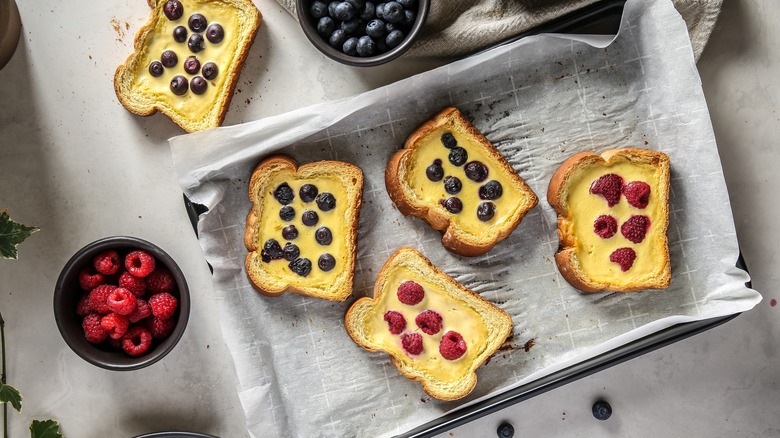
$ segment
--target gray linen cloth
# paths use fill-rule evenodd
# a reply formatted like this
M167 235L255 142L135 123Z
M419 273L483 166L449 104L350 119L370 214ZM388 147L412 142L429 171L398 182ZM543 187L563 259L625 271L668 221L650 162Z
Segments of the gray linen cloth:
M541 25L566 14L600 1L598 0L432 0L427 21L419 38L404 57L455 57L469 54ZM695 59L698 60L714 27L722 4L722 0L673 0L673 4L686 23L694 52ZM278 0L276 1L297 18L295 0Z

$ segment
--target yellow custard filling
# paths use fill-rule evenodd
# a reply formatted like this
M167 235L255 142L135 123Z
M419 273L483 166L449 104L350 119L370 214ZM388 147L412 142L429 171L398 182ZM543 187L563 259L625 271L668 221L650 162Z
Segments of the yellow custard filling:
M335 177L320 176L316 178L302 178L289 172L276 172L269 180L266 186L266 198L260 216L259 239L257 243L259 252L269 239L275 239L283 249L288 242L297 246L300 251L300 258L307 258L311 263L311 271L304 277L291 270L289 261L283 258L260 263L261 267L272 276L293 286L306 286L319 288L331 285L336 277L344 273L351 233L347 219L347 212L353 202L347 198L347 192L341 181ZM300 195L300 188L305 184L311 184L317 187L319 194L330 193L336 198L335 208L325 212L319 208L316 201L304 202ZM272 196L274 192L282 183L287 183L295 195L291 203L287 204L295 210L295 215L289 222L280 218L280 210L285 206ZM323 253L329 254L335 258L335 265L329 272L318 268L318 260ZM316 240L315 231L322 227L326 227L331 231L332 239L331 244L323 245ZM302 222L302 216L307 209L316 212L318 216L318 222L310 227ZM284 239L282 230L289 225L294 225L298 232L298 236L290 240Z
M241 11L219 0L191 0L182 2L185 11L179 20L171 21L162 13L157 14L152 31L147 34L143 42L139 61L135 66L133 88L140 91L154 101L163 103L172 111L192 119L198 119L217 109L215 102L226 85L226 81L230 77L240 41L239 35L240 17ZM188 18L195 13L199 13L206 17L208 25L219 23L224 30L224 37L221 42L215 44L206 39L205 31L200 33L204 38L204 49L196 53L189 49L187 41L177 43L173 37L174 28L181 26L187 28L187 38L194 33L188 26ZM218 70L217 76L211 80L207 80L207 88L203 94L197 95L190 88L183 96L175 95L171 90L171 80L178 75L184 76L189 84L195 76L204 76L200 70L195 74L188 74L184 69L184 61L191 56L195 56L202 66L209 62L216 63ZM167 50L175 52L179 60L174 67L166 68L161 76L155 78L149 71L149 65L154 61L160 61L162 53Z
M507 222L512 222L521 204L520 200L524 195L513 182L508 180L499 160L486 152L480 144L468 136L463 135L445 125L431 132L420 141L409 161L409 181L411 189L417 198L443 214L451 217L453 222L465 232L479 239L492 238L496 229L502 229ZM478 161L485 165L488 170L487 177L484 181L476 182L467 177L464 170L465 165L455 166L447 159L450 152L443 144L440 137L447 132L451 132L457 141L458 146L464 148L468 154L467 162ZM490 200L495 206L495 214L487 221L480 220L477 214L477 208L484 200L479 198L479 188L492 180L498 181L502 188L502 194L498 199ZM426 174L426 169L437 159L441 160L444 177L439 181L431 181ZM456 176L463 186L458 194L450 194L445 190L444 181L448 176ZM459 213L450 213L440 202L454 196L461 200L463 207Z
M410 364L442 381L454 381L466 375L474 361L485 349L487 341L487 329L481 317L473 308L441 291L431 282L425 280L424 276L405 267L401 266L386 274L385 284L388 289L365 322L371 341L377 348L387 352L403 363ZM454 360L446 360L439 352L439 345L444 334L450 331L454 331L460 334L466 343L466 353ZM410 279L421 285L425 292L423 300L415 305L409 305L399 302L396 292L400 284ZM426 334L415 324L415 317L425 310L434 310L442 316L441 330L433 335ZM402 335L411 332L421 333L423 341L423 351L420 355L410 356L402 346ZM400 335L392 334L383 316L389 310L400 312L406 321L406 328Z
M569 185L568 204L571 214L571 233L576 236L576 253L582 270L595 281L620 285L639 282L656 276L662 269L666 247L659 235L665 233L665 219L661 215L665 201L657 190L661 186L661 172L657 165L631 163L626 158L614 158L611 162L587 167L574 173L571 177ZM621 196L617 204L610 208L604 196L589 193L591 184L603 175L612 173L622 176L625 185L633 181L641 181L647 183L651 189L648 205L644 208L638 208L630 205L625 196ZM633 215L644 215L650 218L650 226L643 240L639 243L632 243L621 234L620 226ZM594 232L594 221L601 215L610 215L617 220L618 230L612 237L605 239ZM609 260L610 254L617 249L625 247L632 248L636 253L636 258L628 271L622 272L620 265Z

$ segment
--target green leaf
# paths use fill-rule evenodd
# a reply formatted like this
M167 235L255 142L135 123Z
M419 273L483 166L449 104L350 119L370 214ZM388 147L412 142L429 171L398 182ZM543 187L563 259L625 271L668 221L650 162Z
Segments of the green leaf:
M40 229L35 227L26 226L16 222L12 221L5 210L0 213L0 258L11 259L18 259L16 246L21 243L34 232Z
M9 385L0 383L0 402L5 403L9 403L19 412L21 411L21 407L22 397L21 393L13 387Z
M31 438L63 438L59 430L59 425L57 421L53 420L44 420L46 421L33 420L30 425Z

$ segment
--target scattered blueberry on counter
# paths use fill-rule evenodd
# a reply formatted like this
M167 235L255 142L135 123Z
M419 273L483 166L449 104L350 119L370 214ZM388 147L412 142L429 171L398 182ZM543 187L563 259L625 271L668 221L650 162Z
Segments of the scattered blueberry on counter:
M498 427L496 432L499 438L512 438L515 432L514 428L511 424L507 422L502 422Z
M384 53L400 45L410 30L416 18L417 10L417 0L407 0L383 2L375 2L360 0L332 1L328 3L319 0L312 2L309 11L316 24L317 33L336 49L350 56L370 57Z
M594 402L592 408L592 412L595 418L599 420L607 420L612 414L612 410L611 406L608 402L601 400Z

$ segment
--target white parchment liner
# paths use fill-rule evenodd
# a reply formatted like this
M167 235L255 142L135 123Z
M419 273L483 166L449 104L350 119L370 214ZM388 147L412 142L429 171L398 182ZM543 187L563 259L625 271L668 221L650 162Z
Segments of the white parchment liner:
M187 197L210 208L199 222L200 244L214 271L213 282L223 333L238 375L238 390L251 436L380 436L400 433L477 399L532 380L677 323L733 314L753 308L762 296L745 286L749 275L734 267L738 254L736 234L715 140L684 22L668 0L645 1L628 1L618 37L599 46L564 36L534 36L348 99L317 105L254 122L176 137L170 140L179 181ZM623 294L580 294L560 278L552 257L558 246L555 214L545 198L549 178L560 162L573 153L631 146L662 150L670 155L672 166L669 236L673 279L670 289ZM413 246L451 276L507 311L515 321L511 342L478 371L478 386L465 400L444 403L427 397L418 384L401 376L383 353L368 353L351 342L343 327L343 315L355 297L371 294L376 274L390 254L402 245ZM282 150L302 163L324 159L344 160L362 167L366 179L360 222L354 296L341 304L290 294L277 298L262 297L252 289L243 271L245 218L250 206L246 192L249 175L262 156ZM414 128L447 105L455 105L493 142L541 199L513 234L485 256L460 258L441 248L440 235L419 219L402 217L385 192L383 174L386 161Z

